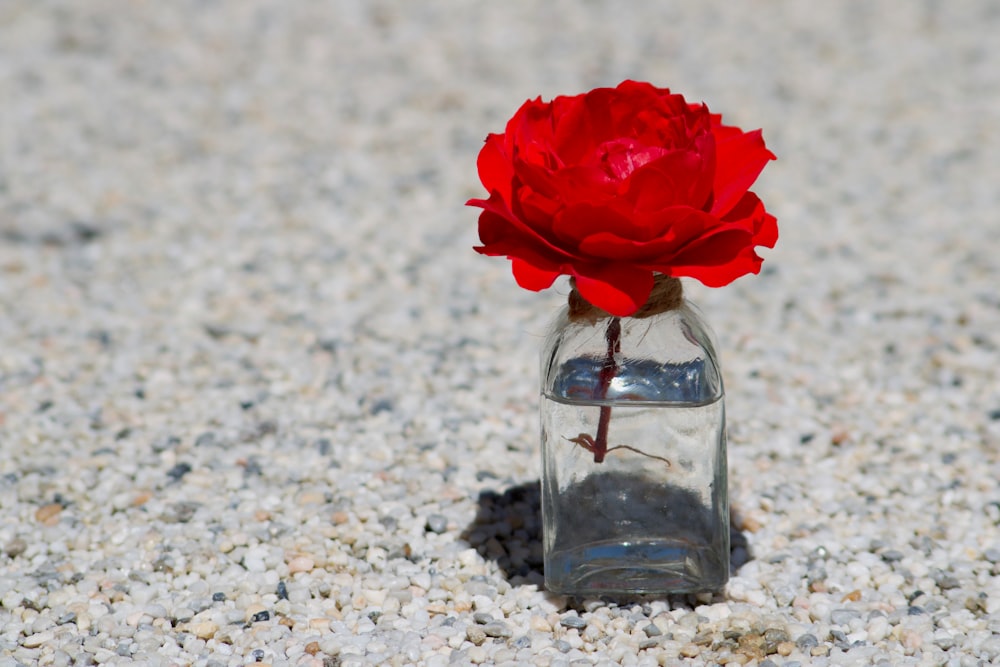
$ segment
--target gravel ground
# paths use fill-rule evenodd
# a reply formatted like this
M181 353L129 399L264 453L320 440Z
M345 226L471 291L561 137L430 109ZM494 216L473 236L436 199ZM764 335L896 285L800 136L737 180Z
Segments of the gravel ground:
M550 665L1000 665L1000 112L1000 13L992 0L902 3L761 1L684 3L536 2L189 0L166 2L3 0L0 17L0 664L276 665L529 664ZM760 274L718 291L686 286L718 334L728 392L731 488L736 530L748 553L723 595L639 601L566 600L541 589L538 505L537 354L547 322L566 297L566 285L536 296L515 287L506 262L474 254L476 211L461 204L480 192L474 164L479 145L525 98L573 92L643 78L703 100L745 129L759 127L778 156L755 188L779 219L783 236Z

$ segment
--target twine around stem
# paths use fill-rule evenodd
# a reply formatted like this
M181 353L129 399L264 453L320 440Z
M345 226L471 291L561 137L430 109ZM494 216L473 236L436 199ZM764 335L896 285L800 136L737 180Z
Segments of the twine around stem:
M654 277L654 284L649 297L644 305L629 317L636 318L647 318L680 307L683 302L683 293L682 284L679 279L657 273ZM576 288L575 278L570 281L572 289L568 298L568 316L571 321L588 321L593 322L612 317L611 314L593 305L584 299Z

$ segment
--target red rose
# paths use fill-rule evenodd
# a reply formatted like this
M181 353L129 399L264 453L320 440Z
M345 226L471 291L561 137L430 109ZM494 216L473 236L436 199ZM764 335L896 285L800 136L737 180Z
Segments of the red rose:
M478 158L479 176L490 197L467 202L483 209L479 218L480 254L509 257L517 284L534 292L549 287L558 275L574 276L579 293L592 304L618 316L631 315L645 303L653 284L654 273L692 277L709 286L722 286L745 274L758 272L762 261L754 246L772 247L778 238L776 220L749 188L773 154L766 148L760 131L747 132L721 123L721 115L711 114L705 105L688 104L683 97L645 83L626 81L615 88L599 88L578 96L526 101L507 124L504 134L489 134Z

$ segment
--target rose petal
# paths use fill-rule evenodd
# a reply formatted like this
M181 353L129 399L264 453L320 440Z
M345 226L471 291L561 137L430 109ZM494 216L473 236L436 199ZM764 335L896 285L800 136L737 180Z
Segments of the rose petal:
M615 236L627 234L633 230L633 223L627 216L605 206L586 204L576 204L567 207L556 216L553 222L552 233L562 247L566 247L575 251L584 240L595 234L614 230L618 232Z
M577 290L584 299L593 305L617 316L628 316L634 313L646 303L654 283L652 271L627 264L612 264L603 266L593 266L573 267Z
M501 198L508 203L511 201L511 190L514 172L510 157L504 149L504 139L502 135L491 134L487 137L486 141L477 158L477 167L481 182L489 192L498 192Z
M714 215L725 216L738 203L759 175L768 161L776 159L773 153L766 148L760 129L755 131L723 139L717 142L716 169L714 184L714 201L711 211Z
M753 234L752 246L763 246L771 248L776 244L778 236L776 218L765 211L763 204L754 193L748 192L723 220L727 222L743 219L747 228L752 230Z
M664 155L636 170L629 179L624 196L634 203L635 211L652 211L678 205L687 205L699 209L703 208L712 192L713 178L711 168L715 157L690 150L679 150Z
M561 273L559 270L542 268L523 258L517 257L512 257L512 271L518 286L536 292L548 288Z
M644 264L651 262L668 264L673 256L695 240L711 232L719 226L719 221L706 213L686 207L674 207L646 216L639 216L630 223L645 225L646 238L624 238L617 232L606 232L598 225L578 244L578 254L593 260L604 258L617 261L630 260Z
M775 246L778 239L778 230L776 217L770 214L765 212L763 218L755 228L754 239L754 245L772 248Z
M721 229L694 242L676 255L669 266L657 266L653 268L669 275L693 277L709 287L723 286L748 273L758 273L762 260L753 250L750 231L734 227Z
M593 157L593 164L599 164L603 172L615 182L625 181L638 169L663 156L667 149L661 147L644 145L636 140L629 138L619 138L602 144L597 149Z
M558 264L573 258L564 251L552 244L535 230L513 217L499 205L491 206L492 196L489 201L473 200L472 206L482 206L484 210L479 216L479 238L483 245L474 247L475 251L483 255L515 257L530 252L546 257Z

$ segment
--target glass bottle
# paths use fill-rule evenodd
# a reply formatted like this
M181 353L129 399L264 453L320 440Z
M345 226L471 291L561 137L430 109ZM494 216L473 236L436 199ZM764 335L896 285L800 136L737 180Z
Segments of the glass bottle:
M675 293L655 306L656 290L644 309L632 317L613 317L583 302L575 291L547 337L542 355L541 424L543 464L542 499L545 586L552 592L577 596L613 594L660 594L721 590L729 575L729 521L723 380L709 329L682 297L678 280L657 275L657 287L668 286Z

